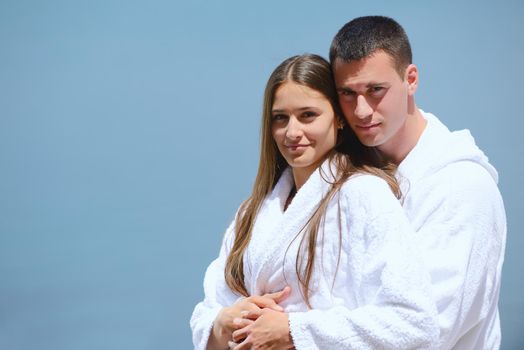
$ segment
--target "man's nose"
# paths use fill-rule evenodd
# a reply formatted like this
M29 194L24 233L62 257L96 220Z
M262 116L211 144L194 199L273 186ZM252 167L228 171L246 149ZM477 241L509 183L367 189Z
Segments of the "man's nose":
M360 95L358 96L357 97L357 101L355 109L355 116L359 118L360 119L364 119L371 116L373 113L373 109L369 104L364 96Z

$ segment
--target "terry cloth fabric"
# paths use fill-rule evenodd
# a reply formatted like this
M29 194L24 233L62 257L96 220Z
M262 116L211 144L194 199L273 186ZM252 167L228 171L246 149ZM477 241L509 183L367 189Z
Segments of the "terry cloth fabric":
M498 349L500 345L500 323L497 303L499 294L506 236L506 220L503 202L497 186L498 177L495 168L489 164L488 159L478 147L468 130L450 132L433 114L422 112L427 121L427 125L416 146L399 166L398 175L403 195L403 207L413 227L417 232L417 244L431 276L432 292L438 308L440 331L439 349Z
M287 210L282 210L293 184L292 174L289 168L284 172L271 194L265 199L256 220L251 241L244 256L245 284L250 295L261 295L278 291L290 284L292 290L291 295L281 304L289 315L290 332L296 349L416 349L432 348L438 340L436 307L430 295L429 275L422 265L414 244L414 233L399 202L394 196L385 181L372 175L354 175L343 185L339 194L332 199L326 212L325 223L319 235L310 295L311 311L305 304L295 269L295 263L302 236L299 232L313 213L329 188L333 175L327 160L299 190ZM226 232L219 256L207 269L204 281L205 299L196 306L190 321L195 349L205 349L213 322L222 307L231 305L240 297L229 289L224 279L225 262L234 237L234 221Z

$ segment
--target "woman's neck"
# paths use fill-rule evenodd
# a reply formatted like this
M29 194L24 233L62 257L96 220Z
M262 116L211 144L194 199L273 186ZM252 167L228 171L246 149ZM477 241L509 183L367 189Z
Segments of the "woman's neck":
M322 164L322 162L318 162L318 163L307 167L303 167L297 168L299 167L292 168L294 182L296 190L298 191L308 179L313 172Z

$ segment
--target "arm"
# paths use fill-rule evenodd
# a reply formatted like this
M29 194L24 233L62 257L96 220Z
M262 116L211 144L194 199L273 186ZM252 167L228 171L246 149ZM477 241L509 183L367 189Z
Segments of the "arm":
M348 255L353 256L352 264L356 266L347 266L350 284L347 288L357 288L358 307L350 310L343 304L327 310L314 310L289 314L291 333L297 349L312 348L312 344L319 348L358 349L372 349L385 348L389 349L432 348L438 337L438 332L435 305L430 296L429 277L414 246L414 233L400 205L385 182L373 176L359 176L350 181L345 192L347 201L348 230L353 247L349 247Z
M499 327L496 318L498 293L500 289L500 277L505 244L506 224L504 209L500 194L493 179L481 168L473 163L463 162L448 166L435 175L415 184L406 198L404 205L417 234L418 243L424 253L423 258L430 273L433 291L439 313L440 343L443 348L454 347L468 331L476 332L475 327L484 327L482 320L489 318L492 327ZM495 342L500 341L500 332L486 330L486 333L497 334Z
M247 298L239 298L227 285L224 278L224 271L226 260L232 244L234 224L233 222L226 232L219 257L208 266L204 280L205 299L195 307L190 321L195 349L228 349L228 343L232 338L232 332L245 325L238 321L244 311L257 311L263 308L270 309L282 314L283 309L277 304L289 295L289 287L279 292L258 296L251 296Z
M429 287L429 277L420 260L413 246L413 231L400 205L385 182L373 176L359 176L347 182L341 200L347 200L345 222L347 229L346 245L347 255L352 259L349 265L341 268L347 269L347 280L341 287L355 289L358 306L354 309L342 304L325 310L315 309L304 312L293 312L288 314L291 338L296 349L391 349L430 348L438 340L438 331L435 306L430 296ZM272 312L263 310L261 315L246 334L254 334L253 338L258 338L265 326L261 321ZM277 340L265 338L264 345ZM249 348L240 344L238 349ZM256 344L257 339L251 339L252 344ZM234 335L244 331L239 329Z
M194 347L201 350L206 349L210 335L216 334L213 330L215 320L224 306L232 305L238 298L227 286L224 279L224 269L228 253L231 246L234 233L234 226L235 222L233 221L225 233L219 255L207 268L204 279L204 300L197 304L193 312L190 322L192 333ZM211 339L210 345L217 340Z

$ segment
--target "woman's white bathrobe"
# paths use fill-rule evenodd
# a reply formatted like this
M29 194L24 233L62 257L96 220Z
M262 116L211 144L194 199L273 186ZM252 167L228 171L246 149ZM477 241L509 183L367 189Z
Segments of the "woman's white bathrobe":
M330 173L327 160L322 166L322 173L316 170L300 189L286 211L282 209L294 182L290 168L285 171L272 192L265 200L255 223L252 238L244 257L245 284L251 296L279 291L287 285L291 286L293 292L281 305L289 315L290 332L296 349L417 349L434 347L439 335L435 305L429 293L429 275L423 268L413 244L413 232L400 204L384 180L374 176L358 174L350 178L331 202L327 211L323 233L319 232L315 265L312 281L310 300L313 309L309 311L302 297L295 270L295 261L301 236L294 238L310 217L329 188ZM204 281L205 299L196 306L190 321L195 349L205 349L214 320L221 308L231 305L240 297L229 289L224 279L225 262L233 242L235 221L226 232L219 256L207 269Z

